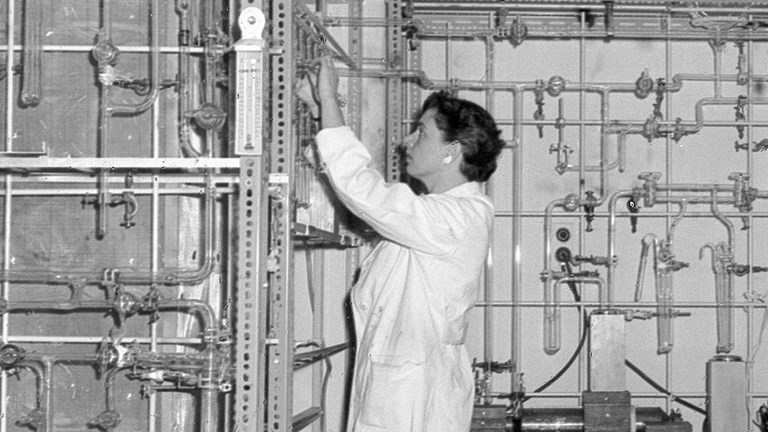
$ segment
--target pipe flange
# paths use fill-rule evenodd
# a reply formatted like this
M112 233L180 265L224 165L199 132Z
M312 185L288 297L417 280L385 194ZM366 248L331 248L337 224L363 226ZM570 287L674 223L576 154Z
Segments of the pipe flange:
M117 61L120 52L117 46L113 44L110 38L102 28L99 33L96 45L92 48L91 53L92 57L96 60L99 66L114 65Z
M649 75L646 69L637 80L635 84L636 88L635 90L635 94L638 98L643 99L647 97L653 89L654 85L654 81Z
M130 293L125 292L121 292L117 297L115 301L115 306L117 310L126 314L126 315L130 315L134 314L140 310L141 303L137 296Z
M572 212L578 209L579 205L579 199L578 195L572 193L567 195L564 199L563 206L564 210L568 212Z
M563 77L555 75L549 79L547 87L547 91L551 96L555 97L559 96L561 92L565 89L566 85L566 81Z
M205 103L198 109L192 112L190 115L201 128L208 130L218 129L224 125L226 118L226 114L222 109L211 103Z
M15 345L9 344L4 344L0 349L0 368L5 370L14 368L18 362L24 358L25 351L19 347Z

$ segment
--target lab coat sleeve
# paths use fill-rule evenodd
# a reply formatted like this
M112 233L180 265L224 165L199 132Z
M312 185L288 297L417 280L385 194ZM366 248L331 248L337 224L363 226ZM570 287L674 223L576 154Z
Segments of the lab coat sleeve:
M456 239L462 236L456 230L465 230L481 214L470 214L478 211L477 206L469 205L457 198L443 195L418 196L404 183L387 183L381 174L371 166L371 155L348 127L323 129L316 137L319 152L338 198L354 213L387 239L407 247L433 254L450 253L458 246Z

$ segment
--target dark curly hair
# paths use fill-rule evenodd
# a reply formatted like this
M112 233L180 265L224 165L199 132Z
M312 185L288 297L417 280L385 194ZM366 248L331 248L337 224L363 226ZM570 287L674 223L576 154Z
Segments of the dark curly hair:
M470 181L486 182L497 168L497 160L505 143L500 137L500 131L491 115L482 107L470 101L458 98L444 90L430 94L423 103L419 117L430 109L435 109L436 113L434 117L438 128L442 131L443 139L447 142L459 141L463 149L463 159L460 169L463 175Z

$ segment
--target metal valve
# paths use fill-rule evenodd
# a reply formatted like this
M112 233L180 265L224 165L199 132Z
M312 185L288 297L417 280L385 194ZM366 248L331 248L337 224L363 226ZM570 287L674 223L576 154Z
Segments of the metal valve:
M744 41L734 41L739 51L737 63L737 85L746 85L748 81L749 77L749 71L747 57L744 51Z
M747 97L743 95L739 95L737 99L737 103L734 108L735 112L735 121L742 122L746 120L744 109L747 101ZM745 126L743 125L736 126L739 139L744 139L744 134Z
M526 25L522 21L518 15L513 22L510 28L511 43L515 46L521 44L527 37L528 33L528 29Z
M657 172L643 172L638 175L638 179L644 181L643 187L643 191L644 207L651 207L655 204L657 187L657 182L661 177L661 173Z
M537 108L533 115L533 118L538 121L542 121L546 119L545 118L543 108L545 104L544 99L545 82L539 78L536 82L536 86L534 91L535 99L535 103ZM537 126L539 138L543 138L543 125L539 124Z
M4 344L0 349L0 367L4 370L11 369L15 367L19 361L23 359L26 351L15 345L9 344Z
M654 85L654 81L649 75L647 69L645 69L637 80L635 84L635 94L638 98L643 99L647 97L653 89Z
M108 65L114 65L117 61L119 53L119 49L112 43L111 38L107 35L106 30L102 28L99 31L96 44L91 51L91 55L97 62L100 67L104 67Z
M640 209L635 200L634 197L628 199L626 206L629 212L633 215L639 213ZM638 216L630 216L631 230L632 234L637 232L637 228Z
M550 78L547 85L547 91L551 96L556 97L560 95L564 90L566 86L566 81L563 77L555 75Z
M226 120L226 112L217 106L211 103L205 103L197 109L186 114L186 117L194 119L197 124L202 128L206 130L216 130L222 127Z
M595 217L594 213L597 202L593 191L586 191L586 196L584 205L583 205L585 213L586 213L585 218L587 225L585 229L586 232L593 232L592 223Z

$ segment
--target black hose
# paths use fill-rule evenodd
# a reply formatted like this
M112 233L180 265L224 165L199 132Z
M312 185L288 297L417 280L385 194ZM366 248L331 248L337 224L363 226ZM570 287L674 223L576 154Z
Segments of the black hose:
M626 366L654 388L659 391L671 397L673 402L677 402L686 407L701 414L706 416L707 412L703 409L683 399L676 397L672 393L652 379L629 360L625 360Z

